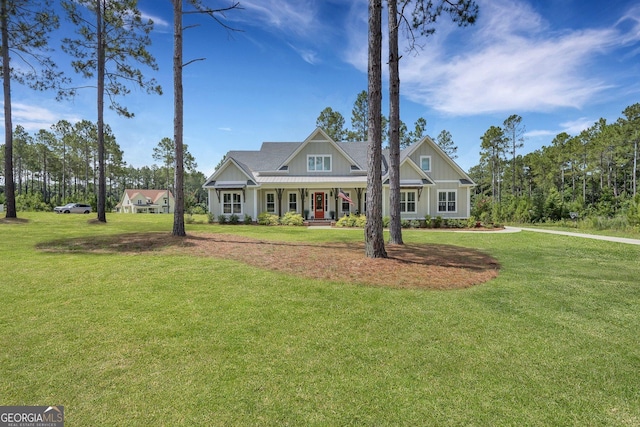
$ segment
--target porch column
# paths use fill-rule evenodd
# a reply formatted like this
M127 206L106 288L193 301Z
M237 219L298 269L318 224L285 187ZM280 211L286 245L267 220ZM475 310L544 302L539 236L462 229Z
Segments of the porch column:
M253 207L253 215L252 220L257 222L258 212L258 190L254 188L253 191L254 206Z
M284 190L285 189L279 188L275 190L277 191L276 192L278 200L278 216L282 217L282 208L281 210L282 197Z
M304 212L305 208L305 194L307 191L307 189L305 188L299 188L298 190L300 195L301 201L301 210L300 212L305 220L309 218L305 218Z

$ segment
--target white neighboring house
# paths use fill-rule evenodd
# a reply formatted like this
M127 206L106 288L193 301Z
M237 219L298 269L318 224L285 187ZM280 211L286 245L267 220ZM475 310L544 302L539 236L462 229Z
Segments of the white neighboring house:
M336 219L350 213L365 213L367 177L367 142L334 142L322 129L317 128L303 142L264 142L259 151L229 151L224 162L206 181L202 187L208 191L209 200L208 209L215 217L219 215L230 216L234 214L241 218L248 214L255 221L260 213L267 212L282 216L287 212L292 211L302 214L305 219L317 220ZM423 219L427 216L455 219L464 219L470 217L471 207L470 195L476 183L428 136L401 151L400 159L401 219ZM388 150L384 150L382 162L383 204L383 216L389 215L389 189Z
M172 193L168 190L129 189L125 189L124 193L120 202L116 206L116 212L121 213L174 213L175 202Z

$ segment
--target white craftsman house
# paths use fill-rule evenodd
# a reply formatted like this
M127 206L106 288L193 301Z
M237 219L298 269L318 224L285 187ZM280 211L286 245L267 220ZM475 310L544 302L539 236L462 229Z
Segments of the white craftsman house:
M129 189L125 189L124 193L121 200L116 206L116 212L123 213L174 213L175 202L172 193L168 190Z
M214 216L235 214L242 219L247 214L255 221L260 212L268 212L281 216L290 211L296 212L311 220L335 219L350 213L365 213L367 177L367 142L335 142L322 130L317 128L303 142L264 142L259 151L229 151L222 165L208 178L203 186L209 193L209 210ZM470 217L470 195L475 184L465 172L427 136L420 141L403 150L400 157L401 215L403 219L424 219L425 216L461 219ZM383 151L382 167L383 183L383 216L389 215L389 204L388 151Z

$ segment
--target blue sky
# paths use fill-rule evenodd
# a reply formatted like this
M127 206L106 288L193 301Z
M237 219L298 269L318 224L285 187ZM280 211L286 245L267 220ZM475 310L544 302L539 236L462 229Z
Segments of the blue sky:
M442 18L434 35L420 41L424 48L416 52L405 52L401 61L401 118L411 129L417 117L427 118L427 133L434 137L444 129L450 131L458 148L458 162L465 171L479 162L480 138L491 125L499 125L511 114L521 115L527 132L523 154L549 144L556 134L565 131L573 136L602 118L615 122L624 108L640 101L640 4L630 0L479 0L480 14L476 26L459 29ZM348 127L356 95L367 87L367 1L361 0L240 0L243 9L227 13L227 24L244 31L231 34L209 19L187 16L184 25L200 24L184 33L184 60L207 58L184 68L185 140L199 167L207 176L228 150L258 150L263 141L301 141L313 131L319 112L328 106L342 113ZM106 121L112 128L129 164L138 167L152 164L151 151L163 137L173 137L172 12L169 0L139 0L140 10L155 21L152 50L160 67L159 71L144 70L164 87L164 96L150 95L136 89L121 102L137 115L132 119L123 119L108 111ZM56 102L51 93L37 93L14 84L13 90L14 126L20 124L34 133L62 119L96 121L95 90L85 88L74 100ZM53 40L54 58L66 70L70 61ZM63 19L62 33L71 31L70 24ZM87 83L68 71L77 83ZM384 96L383 111L387 110L388 98Z

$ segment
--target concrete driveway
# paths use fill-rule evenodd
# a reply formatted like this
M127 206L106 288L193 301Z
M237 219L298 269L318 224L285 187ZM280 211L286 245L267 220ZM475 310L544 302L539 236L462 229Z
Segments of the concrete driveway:
M527 231L560 235L585 238L615 242L627 244L640 245L640 239L636 239L616 237L598 235L561 231L544 229L532 228L519 227L505 226L505 231L517 232L518 231Z

